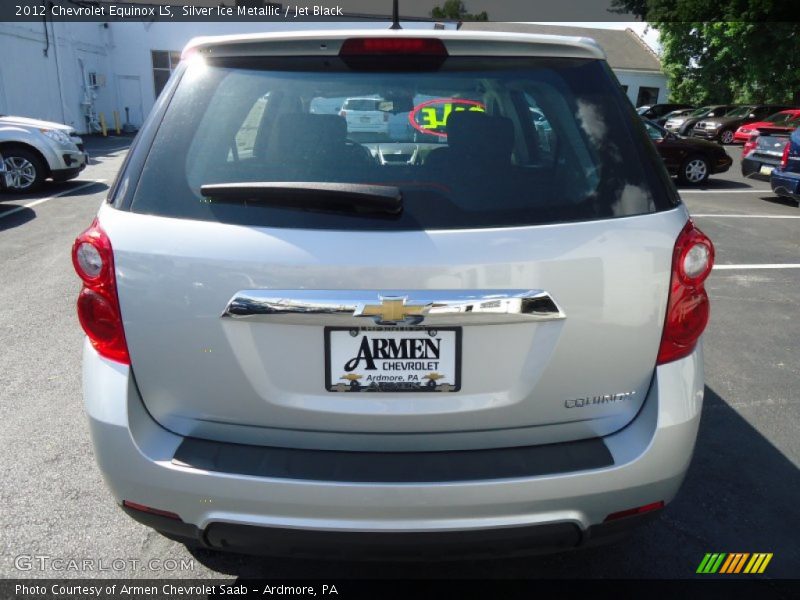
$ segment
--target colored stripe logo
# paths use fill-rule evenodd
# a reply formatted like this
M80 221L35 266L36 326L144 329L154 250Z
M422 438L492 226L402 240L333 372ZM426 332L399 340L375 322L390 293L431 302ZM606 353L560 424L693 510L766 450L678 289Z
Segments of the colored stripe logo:
M773 553L706 553L696 571L699 574L738 574L742 573L747 574L762 574L773 557Z

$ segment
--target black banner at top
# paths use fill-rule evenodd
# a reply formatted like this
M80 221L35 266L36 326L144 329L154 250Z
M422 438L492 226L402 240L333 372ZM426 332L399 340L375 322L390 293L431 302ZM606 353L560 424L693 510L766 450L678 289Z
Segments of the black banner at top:
M393 9L393 0L292 0L279 2L268 0L132 0L117 2L110 0L3 0L0 4L0 22L53 20L58 21L119 22L127 21L194 22L219 22L390 21ZM543 0L462 0L460 4L441 0L399 0L400 21L460 22L474 20L508 22L587 22L648 20L665 21L788 21L797 19L793 0L722 0L712 3L694 3L689 0Z

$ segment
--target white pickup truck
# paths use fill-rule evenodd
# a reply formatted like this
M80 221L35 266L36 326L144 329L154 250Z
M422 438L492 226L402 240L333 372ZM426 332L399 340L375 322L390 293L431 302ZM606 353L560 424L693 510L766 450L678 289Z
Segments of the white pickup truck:
M45 180L49 178L55 181L65 181L76 177L87 165L88 157L84 150L83 142L73 127L58 123L38 120L29 118L3 115L0 119L0 154L3 158L5 170L0 169L0 188L13 192L32 192L41 186Z

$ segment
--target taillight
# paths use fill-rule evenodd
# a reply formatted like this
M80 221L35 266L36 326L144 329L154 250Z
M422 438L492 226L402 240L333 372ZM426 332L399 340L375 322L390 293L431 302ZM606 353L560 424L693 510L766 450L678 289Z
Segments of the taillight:
M340 56L387 55L410 55L408 54L443 57L447 56L446 48L440 39L432 38L390 37L379 37L375 38L352 38L345 40L340 49Z
M75 270L83 283L77 302L78 317L82 327L93 346L101 356L125 364L131 364L124 333L116 285L112 246L108 237L95 218L89 228L77 237L72 248L72 259Z
M346 110L340 110L339 115L341 117L346 118L346 114L347 114Z
M714 246L709 238L689 221L680 233L674 247L671 279L666 318L657 360L657 364L663 364L685 357L693 351L708 322L709 316L709 300L703 284L712 270L714 259Z
M745 143L743 147L742 158L744 158L754 151L757 145L758 138L758 134L752 134Z
M781 159L780 166L782 169L786 169L788 166L791 142L788 142L784 148Z

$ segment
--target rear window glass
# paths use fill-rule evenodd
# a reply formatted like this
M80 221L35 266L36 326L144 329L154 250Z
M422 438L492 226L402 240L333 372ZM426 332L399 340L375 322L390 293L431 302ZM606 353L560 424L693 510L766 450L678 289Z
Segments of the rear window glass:
M352 70L334 58L220 59L209 62L194 61L186 67L150 149L130 209L140 213L259 226L329 229L442 229L516 226L639 215L673 207L676 199L642 127L604 62L595 60L535 58L481 59L450 57L439 70L419 72ZM399 216L365 215L332 210L283 208L252 201L211 201L199 192L203 184L256 182L328 182L396 186L402 194L403 210Z

